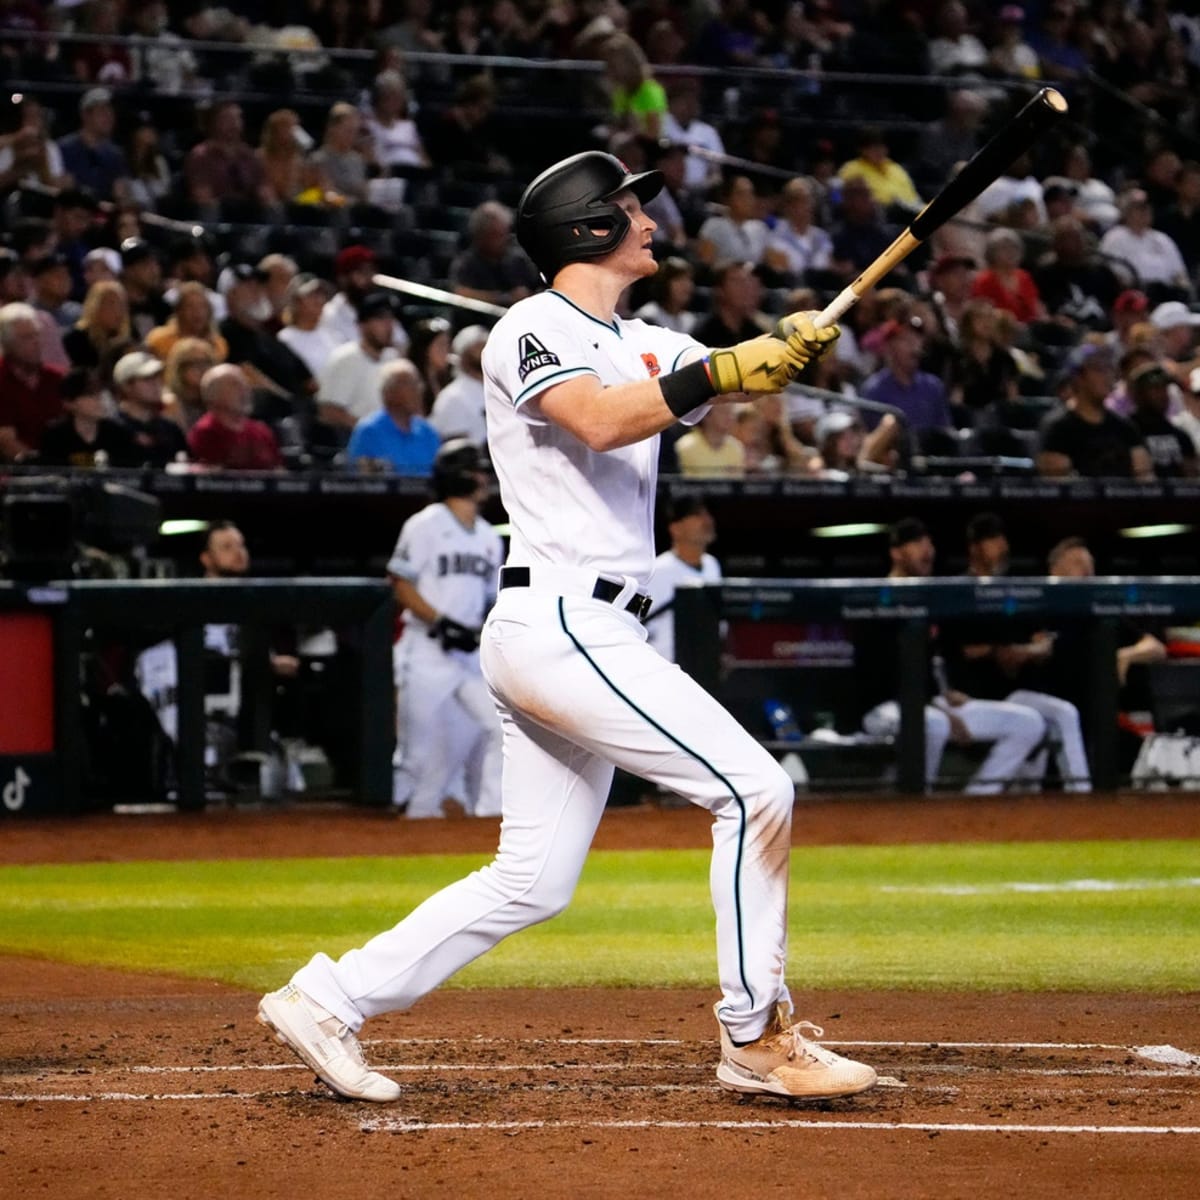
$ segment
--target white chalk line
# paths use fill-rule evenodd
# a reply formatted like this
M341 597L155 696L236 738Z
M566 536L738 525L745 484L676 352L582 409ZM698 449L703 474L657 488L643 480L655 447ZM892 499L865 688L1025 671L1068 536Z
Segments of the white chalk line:
M295 1095L292 1090L280 1091L227 1092L207 1093L157 1093L101 1092L79 1094L65 1093L21 1093L0 1095L0 1102L11 1103L82 1103L124 1101L153 1102L166 1101L246 1101L261 1098Z
M980 885L935 884L931 885L882 885L877 890L886 893L894 893L967 897L1009 894L1082 893L1107 893L1181 888L1190 889L1200 887L1200 876L1167 879L1108 880L1091 878L1040 882L1009 881Z
M422 1037L359 1039L362 1046L409 1045L415 1046L513 1044L536 1046L546 1045L645 1046L684 1046L701 1044L694 1039L548 1038L514 1038L473 1036L468 1038ZM842 1040L822 1038L823 1045L863 1047L936 1048L1104 1050L1136 1051L1140 1048L1117 1044L1086 1042L1082 1043L1066 1042L991 1041L897 1040Z
M838 1130L989 1133L1187 1135L1200 1135L1200 1126L1154 1126L950 1123L796 1119L783 1118L776 1120L702 1120L688 1121L650 1120L565 1121L539 1120L504 1122L428 1122L380 1119L360 1123L362 1132L413 1133L448 1131L509 1132L526 1130L585 1129L633 1130L640 1129L710 1129L743 1130L809 1129Z

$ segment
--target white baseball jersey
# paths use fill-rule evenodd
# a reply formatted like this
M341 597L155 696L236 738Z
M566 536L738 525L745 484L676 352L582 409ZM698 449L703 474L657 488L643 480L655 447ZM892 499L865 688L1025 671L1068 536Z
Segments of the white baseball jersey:
M501 540L493 528L479 516L468 530L444 503L433 503L411 517L403 526L387 568L391 575L407 580L436 611L461 624L476 629L480 628L494 599L497 575L503 556ZM426 634L428 625L410 612L405 621Z
M494 327L483 354L489 448L512 529L509 565L584 567L606 575L634 577L643 588L651 575L654 553L653 529L659 438L655 437L605 453L591 451L583 442L542 416L535 401L541 392L568 379L591 374L607 387L671 372L707 351L694 338L635 320L614 319L612 325L592 316L552 289L518 302ZM708 408L704 406L687 415L684 423L695 424Z
M672 551L668 550L656 557L648 591L651 601L651 608L645 622L649 642L668 660L675 661L674 597L679 587L691 587L720 582L722 574L719 562L711 554L703 554L699 568L681 559Z

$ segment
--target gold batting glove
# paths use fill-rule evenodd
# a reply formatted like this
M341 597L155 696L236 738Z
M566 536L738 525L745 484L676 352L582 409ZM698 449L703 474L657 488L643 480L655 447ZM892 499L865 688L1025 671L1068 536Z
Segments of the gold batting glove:
M775 336L794 346L798 352L806 355L806 363L816 361L824 356L840 337L840 327L836 324L819 329L814 325L814 319L818 314L815 310L794 312L782 318L776 325Z
M798 339L781 340L769 334L726 348L710 350L708 357L708 373L715 392L719 394L738 392L757 393L778 393L791 383L812 358Z

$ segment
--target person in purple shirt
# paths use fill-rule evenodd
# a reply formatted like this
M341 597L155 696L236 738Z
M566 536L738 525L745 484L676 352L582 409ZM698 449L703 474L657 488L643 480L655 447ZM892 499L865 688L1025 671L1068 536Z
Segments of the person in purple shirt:
M349 459L361 469L377 469L379 465L398 474L427 475L431 473L434 458L440 445L440 437L432 425L421 416L424 385L417 367L407 358L386 363L381 374L381 410L359 420L351 433L347 453Z
M910 322L892 319L884 323L875 335L885 365L865 382L861 389L862 397L875 402L891 405L903 413L909 429L916 433L932 429L953 429L953 422L944 384L938 377L918 369L924 342L919 327Z

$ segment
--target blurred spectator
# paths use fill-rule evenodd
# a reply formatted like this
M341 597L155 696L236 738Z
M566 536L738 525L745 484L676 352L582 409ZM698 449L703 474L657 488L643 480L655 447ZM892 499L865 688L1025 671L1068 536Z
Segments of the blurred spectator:
M320 375L317 394L318 416L323 423L336 429L353 430L359 421L377 411L380 399L380 383L385 365L400 356L393 343L394 311L390 296L382 291L366 294L358 305L358 336L355 341L338 347L329 357Z
M113 199L115 186L130 175L124 154L112 139L115 119L111 93L105 88L94 88L84 93L79 103L80 129L58 141L63 164L76 186L86 188L103 200Z
M207 290L199 282L187 282L179 285L176 291L174 313L166 323L149 331L144 339L146 347L164 361L177 342L183 337L200 339L210 344L216 362L222 362L228 357L229 347L226 339L218 332Z
M1171 418L1174 424L1189 436L1200 453L1200 367L1190 374L1187 386L1182 389L1182 409Z
M19 185L40 185L47 188L56 189L67 187L71 181L67 173L60 148L49 136L46 114L41 104L31 96L14 97L14 105L19 113L19 125L15 131L0 139L0 195Z
M27 303L29 295L29 281L26 268L17 254L6 247L0 247L0 307L13 302Z
M328 284L316 275L300 274L295 277L289 286L287 301L283 310L283 326L277 334L278 339L305 363L314 378L318 378L329 358L338 345L329 329L323 325L321 319L330 291Z
M346 455L362 469L375 469L381 464L397 474L429 475L441 440L435 429L421 414L424 407L424 387L418 369L406 358L384 364L378 379L378 389L372 410L354 425Z
M1065 401L1045 418L1040 429L1037 469L1042 476L1061 477L1073 474L1096 477L1134 477L1144 479L1153 478L1153 466L1140 434L1129 422L1109 411L1103 403L1113 383L1112 353L1100 345L1085 343L1071 353L1065 366L1066 394Z
M135 34L144 41L135 47L133 53L133 79L152 85L157 93L173 96L197 84L198 66L195 56L180 37L169 30L169 11L165 0L142 0L131 13Z
M62 189L54 196L51 218L51 226L55 242L55 251L66 256L77 298L82 298L82 262L92 244L90 239L100 206L95 196L85 189L71 187Z
M211 367L218 365L211 345L203 340L192 338L183 338L178 341L167 356L164 372L165 390L163 398L163 416L174 422L186 435L205 412L200 385L205 374Z
M75 468L111 467L131 467L138 464L132 436L126 428L106 415L108 408L102 385L97 375L89 369L76 367L67 372L59 389L65 414L48 424L43 434L38 458L42 464Z
M1139 189L1132 189L1122 196L1119 203L1120 221L1102 236L1099 248L1101 253L1119 260L1133 268L1141 287L1153 297L1157 294L1161 299L1188 290L1189 284L1187 268L1175 243L1168 235L1152 227L1153 215L1146 193Z
M128 48L119 37L123 6L118 0L90 0L81 9L80 31L85 34L114 39L76 43L71 48L71 68L75 78L82 82L118 85L130 82L134 77L133 66Z
M1076 188L1076 206L1082 219L1098 231L1103 232L1115 224L1119 216L1115 193L1108 184L1092 175L1090 154L1084 144L1076 143L1068 148L1064 157L1063 174Z
M486 75L477 75L464 80L455 91L454 103L437 116L425 131L425 145L431 159L438 167L472 171L489 175L505 175L511 170L506 160L496 152L491 117L495 104L495 86Z
M265 290L264 272L252 264L238 263L224 268L218 281L218 289L225 298L228 314L218 327L228 346L228 362L239 365L256 394L256 410L276 419L291 415L294 398L310 396L315 390L315 382L305 363L266 329L273 315Z
M60 415L62 408L60 390L64 372L43 362L39 324L36 312L30 304L11 302L0 308L0 461L21 461L39 449L45 427Z
M922 202L906 169L890 157L887 142L880 130L869 128L861 132L858 143L859 157L844 163L837 173L844 183L853 180L862 180L867 184L877 204L885 208L895 205L914 210L920 207Z
M1033 277L1020 266L1024 252L1024 245L1019 235L1009 229L1000 228L992 231L986 239L985 248L986 267L974 279L971 290L973 297L987 299L998 308L1009 311L1023 324L1045 319L1046 312Z
M832 410L823 414L814 425L814 439L819 459L821 477L843 479L862 472L884 472L894 470L899 464L899 450L902 434L901 425L892 414L885 414L872 431L867 431L856 413L843 410Z
M74 327L65 334L62 345L72 366L85 368L97 374L103 385L110 379L113 367L119 357L132 346L132 334L127 303L124 290L118 282L108 281L94 284L86 295L81 314Z
M513 240L513 213L507 206L494 201L486 201L473 210L468 223L469 246L454 259L449 268L450 289L463 297L508 306L538 290L540 284L537 270Z
M745 450L745 469L747 474L806 474L817 465L817 455L813 448L800 442L793 429L782 397L775 395L763 395L751 402L735 405L734 436L742 443Z
M1133 411L1133 402L1129 386L1129 381L1134 371L1145 364L1158 363L1157 347L1151 343L1143 345L1132 345L1121 354L1117 362L1119 376L1115 385L1106 397L1105 402L1106 408L1122 417L1129 418Z
M953 425L945 386L939 378L918 369L923 348L921 331L908 320L890 319L879 329L877 339L884 366L862 384L861 394L866 399L894 407L902 413L909 429L918 433L931 430L950 430Z
M374 159L382 168L426 168L431 165L415 121L410 112L408 88L404 77L399 71L385 71L376 76L371 89L370 110L366 118L366 130L371 140Z
M812 186L806 178L796 178L788 181L780 195L780 218L776 223L768 239L765 261L772 269L790 276L797 281L801 281L808 270L825 271L832 266L832 239L826 231L813 224L815 206Z
M676 457L681 474L685 476L708 476L741 477L746 470L746 454L744 446L733 434L736 416L733 403L721 403L712 406L697 425L682 436L675 444Z
M1196 352L1197 329L1200 325L1200 314L1193 312L1180 301L1167 301L1156 306L1150 315L1150 324L1158 333L1158 347L1163 360L1162 365L1181 386L1186 386L1191 370L1200 365Z
M50 253L29 262L25 272L28 283L28 298L36 317L41 345L41 359L48 366L53 366L64 372L68 367L69 363L63 344L63 328L54 314L46 309L41 302L48 290L53 291L56 285L69 275L64 266L55 262L55 255Z
M367 195L367 163L360 146L364 135L361 114L352 104L339 102L333 105L328 114L322 144L310 155L310 161L328 182L328 185L340 200L347 203L365 202Z
M319 194L313 202L324 203L325 183L318 168L309 166L306 160L305 147L312 144L311 138L303 131L298 114L290 109L278 109L269 114L263 124L256 154L262 167L264 180L277 201L284 204L294 201L307 189L315 187Z
M989 55L989 62L993 69L1003 75L1036 79L1040 76L1040 61L1037 54L1025 41L1023 28L1025 17L1024 8L1015 4L1006 4L1000 8L996 30L996 38Z
M996 318L997 310L989 300L975 299L964 308L960 324L958 352L950 367L951 401L966 407L972 424L983 411L1015 399L1018 391L1018 370L1011 354L999 344Z
M942 4L937 16L937 34L929 42L929 63L931 72L936 75L977 75L988 63L988 54L982 42L969 29L969 15L965 5L955 0L949 0Z
M752 66L756 63L759 39L758 22L750 0L718 0L714 10L710 7L711 17L699 28L692 52L696 61L704 65L718 67Z
M755 319L762 294L762 286L757 276L748 264L740 261L729 261L716 269L712 290L710 314L693 328L691 335L705 347L726 347L760 335L765 331Z
M373 278L378 264L375 253L364 245L352 244L342 249L335 258L334 273L338 292L324 305L319 326L329 332L338 346L356 342L359 338L357 307L366 296L375 289ZM399 322L394 322L392 345L403 352L408 346L408 334Z
M1039 27L1029 38L1030 44L1038 56L1041 75L1049 80L1071 81L1083 75L1088 69L1087 55L1076 43L1072 35L1075 16L1072 0L1051 0L1043 12Z
M686 259L678 256L671 256L661 261L651 286L652 299L640 307L634 315L649 323L689 335L696 326L698 315L689 309L695 288L693 267Z
M24 218L13 222L10 228L9 244L18 255L27 270L33 262L54 252L55 248L55 238L49 221L38 218Z
M732 261L757 265L763 261L770 231L759 215L759 203L754 183L747 175L735 175L728 178L722 193L726 214L710 217L703 225L698 234L697 257L707 265Z
M193 426L187 436L190 455L197 463L229 470L249 469L266 470L278 468L282 463L277 440L269 426L249 416L251 401L251 384L238 366L226 363L209 368L201 380L201 394L206 412Z
M224 299L214 288L216 272L213 256L213 248L207 235L197 232L175 240L171 248L169 263L173 283L164 296L169 305L176 300L178 286L184 282L197 281L204 286L216 321L222 320L227 312Z
M603 45L606 80L610 91L611 113L616 126L655 139L662 135L667 107L667 97L662 85L655 79L645 54L636 41L624 34L616 34Z
M117 251L109 247L99 247L88 252L84 257L82 263L82 273L85 295L97 282L119 282L121 271L121 258Z
M1110 322L1113 328L1106 340L1118 355L1130 344L1130 337L1134 328L1145 321L1150 306L1148 298L1143 291L1135 289L1124 289L1115 299L1110 315Z
M154 248L141 238L131 237L122 242L120 250L122 266L121 282L127 297L131 323L135 340L143 340L152 328L166 323L170 316L170 309L163 295L161 266Z
M973 204L973 209L979 220L1003 224L1010 223L1013 216L1024 202L1032 202L1036 212L1036 223L1041 224L1046 221L1044 194L1041 182L1033 175L1031 160L1028 154L1022 154L1010 164L1003 174L988 185Z
M881 254L895 238L897 231L882 220L871 190L866 180L852 177L842 187L838 221L833 230L833 265L835 270L848 280L856 276Z
M970 159L980 145L979 131L988 107L987 99L977 92L960 89L950 92L946 99L946 115L928 126L920 136L916 158L920 178L938 189L951 178L957 165Z
M443 49L441 33L431 27L433 8L432 0L405 0L400 6L401 12L399 19L380 30L376 36L379 44L397 48L405 54L417 52L439 52Z
M265 256L258 262L258 269L263 276L265 294L271 306L272 314L270 323L272 332L277 334L282 324L282 314L288 300L290 286L299 269L295 260L285 254L273 253Z
M144 119L134 128L129 139L129 176L119 184L118 191L121 199L136 206L139 210L156 211L161 201L170 193L172 185L171 173L165 157L160 150L158 128L148 119Z
M429 318L417 322L413 328L407 356L417 367L422 377L427 398L436 397L452 378L450 324L445 318Z
M1194 477L1199 473L1196 446L1186 432L1168 420L1171 376L1161 364L1153 362L1141 365L1132 372L1128 383L1133 404L1130 421L1141 436L1153 466L1154 474L1159 478Z
M1193 278L1200 261L1200 162L1190 161L1182 164L1178 174L1174 200L1162 213L1159 222L1160 229L1175 242L1184 260L1189 265Z
M1051 224L1051 250L1038 261L1033 272L1038 292L1047 310L1059 318L1068 318L1073 324L1095 330L1108 327L1108 314L1120 291L1120 284L1114 272L1090 250L1088 237L1081 222L1075 216L1059 216Z
M952 254L941 254L931 265L928 272L928 281L931 292L930 301L938 321L945 341L951 345L959 343L961 323L969 302L976 265L968 256Z
M230 200L250 209L271 205L277 199L266 178L263 165L243 136L244 126L242 108L235 100L215 100L209 110L204 124L207 137L187 153L183 169L188 198L203 211L211 213Z
M1177 201L1177 182L1182 163L1178 154L1170 146L1159 146L1149 154L1139 176L1140 187L1146 192L1152 211L1162 214Z
M681 145L660 141L652 152L650 165L663 175L663 188L643 208L657 226L652 235L655 248L669 253L686 251L689 241L689 231L697 230L705 217L702 200L688 190L685 184L686 153Z
M164 367L162 361L146 351L136 351L122 357L116 364L113 373L114 392L118 407L118 419L132 439L134 460L139 464L161 469L175 461L187 458L186 436L178 424L162 416Z
M428 419L444 442L454 436L465 436L476 445L486 446L487 436L481 356L488 339L488 329L479 325L465 327L456 335L451 345L451 360L455 367L455 376L436 396Z
M668 88L668 110L663 119L663 135L672 142L689 147L697 147L717 155L724 155L725 147L720 134L714 126L700 119L700 83L695 78L672 78ZM704 191L720 179L720 165L689 149L685 162L685 184L687 188Z
M70 298L74 286L68 257L58 250L35 261L30 267L32 299L35 308L49 315L60 331L71 328L79 318L81 306Z

